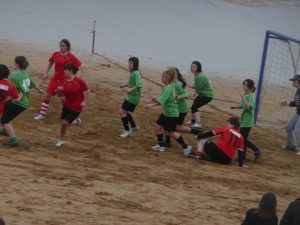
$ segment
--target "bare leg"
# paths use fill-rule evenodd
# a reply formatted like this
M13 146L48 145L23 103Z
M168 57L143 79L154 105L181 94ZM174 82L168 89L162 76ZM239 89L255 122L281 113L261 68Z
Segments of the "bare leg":
M9 124L3 124L3 126L10 138L15 137L15 135L13 127L8 123Z
M63 119L61 126L60 139L63 140L64 140L65 134L66 134L66 130L68 126L76 125L79 123L77 122L79 121L75 120L70 124L68 123L64 120Z

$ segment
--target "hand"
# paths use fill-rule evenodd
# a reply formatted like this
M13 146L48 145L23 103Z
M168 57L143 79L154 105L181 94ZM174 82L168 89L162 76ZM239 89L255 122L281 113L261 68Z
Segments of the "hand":
M196 97L197 93L195 93L194 92L193 97Z
M156 101L156 97L152 97L152 102L155 102Z
M290 102L288 102L285 100L280 102L280 106L289 106L290 104Z
M39 94L44 94L44 91L42 89L38 89Z
M244 168L250 168L246 165L241 166Z
M82 107L84 107L86 104L84 100L80 105Z
M152 106L152 104L146 104L145 107L146 109L150 109Z
M46 72L43 76L43 80L46 80L48 76L48 74Z
M244 95L244 91L240 91L239 94L242 98Z
M23 98L23 94L22 90L19 94L19 99L22 99Z
M127 84L119 84L119 88L124 88L126 85Z
M123 89L125 93L127 93L131 92L131 88L125 88Z

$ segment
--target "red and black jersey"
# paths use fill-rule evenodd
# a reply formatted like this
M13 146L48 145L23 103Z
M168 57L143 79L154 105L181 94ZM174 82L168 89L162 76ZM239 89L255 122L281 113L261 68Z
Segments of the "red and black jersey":
M10 81L6 79L2 79L1 81L0 79L0 118L6 101L9 96L10 96L15 100L19 98L19 96L16 88Z

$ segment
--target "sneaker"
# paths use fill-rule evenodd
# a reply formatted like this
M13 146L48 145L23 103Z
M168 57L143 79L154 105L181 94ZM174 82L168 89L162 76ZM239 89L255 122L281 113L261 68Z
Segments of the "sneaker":
M132 132L131 129L130 130L126 131L128 130L123 130L123 132L120 136L120 137L125 138L129 136Z
M77 126L82 127L83 126L82 121L80 118L77 118L77 122L78 122Z
M184 123L186 124L193 124L191 120L186 122Z
M164 142L163 141L163 146L166 147L172 148L172 143Z
M190 155L187 157L195 159L199 161L202 159L198 156L196 155Z
M161 145L158 145L151 147L153 150L164 152L165 150L165 148L160 146Z
M137 124L135 127L131 127L131 131L136 131L140 129L140 128Z
M296 146L292 147L291 147L287 145L283 145L282 148L286 150L296 150L295 147Z
M56 146L61 147L59 146L63 146L65 142L63 140L59 140L56 144Z
M188 146L187 148L183 150L184 155L186 156L190 155L191 149L192 151L192 146Z
M259 150L254 153L255 157L254 161L255 160L256 160L260 157L263 152L260 148Z
M300 149L296 154L300 156Z
M14 142L11 141L3 143L3 146L6 146L15 147L19 145L19 142Z
M9 136L4 128L0 131L0 135L4 136L9 137Z
M37 116L33 119L37 120L41 120L45 118L45 116L42 116L41 114Z
M196 122L195 124L191 126L191 128L195 128L200 129L202 128L202 124L200 122Z

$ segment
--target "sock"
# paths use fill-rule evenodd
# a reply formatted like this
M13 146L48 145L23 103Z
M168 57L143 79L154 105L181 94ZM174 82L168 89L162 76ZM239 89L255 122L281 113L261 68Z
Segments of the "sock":
M159 146L162 147L163 147L163 134L159 134L155 135L157 136Z
M199 129L195 129L191 128L191 132L189 132L195 135L198 135L199 133Z
M180 144L181 144L184 149L186 149L188 147L186 143L184 141L181 135L176 141Z
M10 141L14 143L17 143L18 141L16 137L12 137L11 139L10 137Z
M197 154L196 155L201 158L202 158L203 153L201 152L197 152Z
M124 130L130 131L129 130L128 120L127 115L126 117L122 117L121 119L124 127Z
M42 116L46 116L45 115L50 103L50 100L48 100L44 99L44 100L41 107L40 113Z
M195 123L197 121L192 119L191 122L191 123Z
M134 121L132 116L130 115L132 114L127 113L127 117L129 122L131 125L131 127L135 127L136 125Z
M166 143L170 143L171 142L170 137L171 136L165 136L166 140Z

